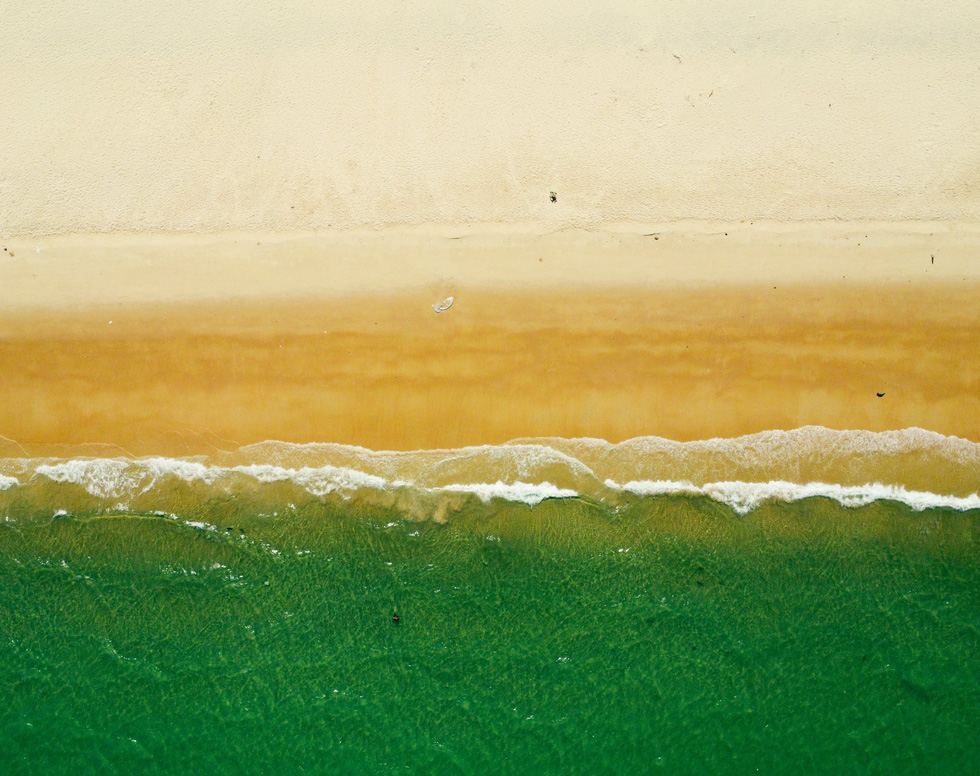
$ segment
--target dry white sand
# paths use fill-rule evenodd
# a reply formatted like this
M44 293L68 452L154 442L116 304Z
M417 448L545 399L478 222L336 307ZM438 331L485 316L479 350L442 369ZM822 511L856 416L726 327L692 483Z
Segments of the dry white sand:
M874 0L760 3L743 0L680 1L500 0L404 0L228 0L129 4L52 0L43 4L5 3L0 51L0 235L126 232L320 231L369 225L534 223L537 228L694 220L817 220L834 219L980 221L980 4L970 0L929 4Z

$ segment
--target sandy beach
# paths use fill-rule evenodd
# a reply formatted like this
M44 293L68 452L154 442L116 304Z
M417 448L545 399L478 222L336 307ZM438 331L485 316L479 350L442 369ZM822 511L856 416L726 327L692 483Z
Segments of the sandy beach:
M977 167L978 19L975 5L957 1L938 12L867 0L843 8L789 4L776 14L742 2L704 5L618 3L610 14L592 4L460 3L248 3L148 6L120 14L107 5L9 8L0 72L7 88L0 143L0 434L23 444L114 443L138 452L189 451L266 439L332 441L398 449L494 442L529 435L699 438L810 424L873 430L915 426L976 439L980 433L978 338L980 186ZM438 316L430 306L452 294L456 305Z
M37 247L10 241L1 265L8 278L0 310L0 434L32 448L86 442L117 444L133 454L188 454L267 440L340 442L378 449L411 449L497 443L526 436L601 437L613 442L645 434L688 440L807 425L882 430L915 426L976 440L980 421L980 365L977 355L980 273L970 258L979 240L972 231L798 230L732 226L726 231L562 232L549 235L392 233L255 239L242 237L60 238ZM430 306L452 294L452 309L437 315Z

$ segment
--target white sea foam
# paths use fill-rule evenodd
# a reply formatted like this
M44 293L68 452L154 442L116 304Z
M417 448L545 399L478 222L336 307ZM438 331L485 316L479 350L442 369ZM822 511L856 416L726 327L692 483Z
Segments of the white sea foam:
M407 451L373 451L360 447L321 443L299 444L268 441L219 456L225 465L269 463L293 469L329 465L351 468L395 482L399 480L430 488L464 482L549 482L593 497L607 478L617 481L688 481L701 485L711 482L781 480L792 482L829 482L854 487L878 481L920 491L936 491L964 496L980 488L980 443L915 428L884 432L830 429L814 425L786 431L772 430L735 438L678 442L658 437L640 437L616 444L593 438L533 438L513 440L502 445Z
M347 496L360 490L378 491L415 486L414 482L388 479L351 468L331 466L291 468L266 464L255 464L226 467L205 465L199 462L176 459L154 458L131 461L122 459L91 459L39 465L34 472L58 483L75 483L97 498L113 499L144 494L166 476L172 476L187 482L198 481L211 485L232 474L238 474L262 483L290 482L301 487L314 496L321 497L334 493ZM451 484L422 489L472 493L487 503L493 497L535 505L548 498L564 498L578 495L575 490L559 488L547 482L534 484L518 481L510 484L499 481L495 483Z
M158 458L145 458L133 461L132 465L145 468L156 480L168 475L174 476L186 482L196 481L202 481L209 485L214 483L224 472L223 467L211 466L197 461L156 457Z
M768 501L794 502L809 498L820 497L832 499L845 507L851 508L865 506L879 500L885 500L903 503L916 511L932 508L948 508L960 511L980 509L980 495L975 493L965 497L961 497L909 490L903 487L876 483L862 486L845 486L823 483L793 483L784 481L754 482L729 481L696 485L689 482L667 481L632 481L621 485L608 479L605 484L609 488L643 496L656 495L703 495L729 506L740 515L745 515Z
M679 442L648 436L613 445L600 439L541 438L456 449L375 452L365 448L326 443L298 444L270 441L227 452L189 458L148 458L0 459L0 492L41 479L78 486L94 497L114 503L135 504L133 500L157 488L195 482L231 493L261 485L290 482L318 499L332 494L345 498L383 494L381 503L413 503L412 490L427 503L424 494L471 494L486 503L496 498L535 506L545 499L581 497L615 502L623 491L639 495L691 494L711 497L744 515L767 500L790 502L813 497L830 498L845 506L860 506L882 498L903 503L914 509L944 507L959 510L980 508L976 491L980 488L980 444L915 428L891 432L839 431L816 426L788 431L769 431L733 439Z
M318 497L337 492L348 494L362 488L383 489L390 484L380 477L344 467L325 466L294 469L265 464L227 467L207 465L197 461L163 458L135 459L79 459L36 466L34 473L62 484L67 483L81 486L90 494L98 498L115 499L125 496L133 497L145 493L166 477L171 476L186 482L200 481L210 486L231 474L236 473L263 483L286 481L293 482ZM19 483L15 478L3 478L11 480L11 484Z
M79 485L92 495L100 498L117 499L123 496L130 496L145 492L154 484L153 479L147 477L146 473L130 461L117 459L75 459L55 464L43 464L36 467L35 473L59 483L69 483Z
M580 461L602 479L629 480L689 480L698 484L726 480L756 480L765 475L794 482L827 481L857 486L886 475L888 481L914 488L913 483L902 481L905 476L914 477L922 489L930 489L931 473L940 470L955 479L957 491L971 493L980 483L980 443L917 428L880 432L830 429L816 425L789 430L773 430L737 437L679 442L659 437L639 437L616 444L593 438L529 438L514 440L507 445L537 445L550 447Z
M234 466L227 470L244 474L264 483L283 481L292 482L302 487L313 495L320 497L336 492L348 493L361 489L371 489L380 490L389 488L389 482L383 478L345 467L324 466L316 468L308 467L292 469L268 465Z
M547 499L554 499L573 498L579 495L576 491L557 487L548 482L533 484L518 481L510 484L499 481L493 484L488 483L452 484L433 489L438 491L447 492L467 493L475 495L484 503L489 503L492 499L497 498L515 502L521 502L531 506L536 505Z

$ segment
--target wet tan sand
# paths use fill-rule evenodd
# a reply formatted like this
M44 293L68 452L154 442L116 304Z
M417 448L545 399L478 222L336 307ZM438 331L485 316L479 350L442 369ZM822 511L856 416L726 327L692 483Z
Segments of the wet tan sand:
M980 284L974 279L931 281L926 277L889 282L771 283L757 277L749 281L664 287L619 282L597 287L550 283L519 290L469 282L366 293L360 288L337 294L281 294L177 303L131 300L116 288L116 302L100 306L67 304L7 305L0 313L0 434L39 452L47 445L87 442L115 443L133 454L189 454L265 440L340 442L378 449L410 449L495 443L526 436L600 437L614 442L644 434L686 440L808 425L879 430L915 427L980 440ZM442 315L431 310L449 287L457 302Z

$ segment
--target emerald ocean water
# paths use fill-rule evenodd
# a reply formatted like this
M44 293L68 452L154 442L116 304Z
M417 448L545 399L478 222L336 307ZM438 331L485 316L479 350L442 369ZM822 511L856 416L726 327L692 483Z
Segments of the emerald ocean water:
M466 450L381 453L339 446L268 444L191 459L137 459L90 450L70 457L10 455L0 468L0 774L161 773L487 774L722 773L977 773L980 769L980 455L975 443L912 430L887 434L803 429L686 445L650 439L610 446L597 440L531 440Z

